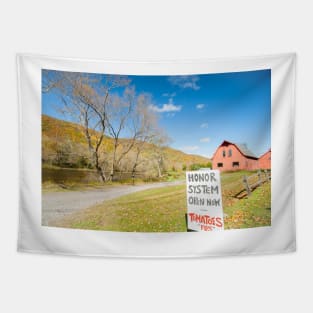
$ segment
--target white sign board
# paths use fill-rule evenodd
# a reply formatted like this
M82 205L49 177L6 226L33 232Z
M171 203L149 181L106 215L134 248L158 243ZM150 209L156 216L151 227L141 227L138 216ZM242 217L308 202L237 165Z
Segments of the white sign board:
M186 171L187 203L187 221L188 229L198 231L206 231L223 230L224 228L221 185L220 174L219 170L201 170L197 171Z

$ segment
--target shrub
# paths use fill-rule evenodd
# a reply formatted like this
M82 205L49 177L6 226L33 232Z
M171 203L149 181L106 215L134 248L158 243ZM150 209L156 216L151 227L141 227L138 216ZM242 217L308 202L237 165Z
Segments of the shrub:
M205 164L196 164L198 163L192 164L190 166L190 170L193 171L199 170L201 168L212 168L212 164L213 163L209 162Z

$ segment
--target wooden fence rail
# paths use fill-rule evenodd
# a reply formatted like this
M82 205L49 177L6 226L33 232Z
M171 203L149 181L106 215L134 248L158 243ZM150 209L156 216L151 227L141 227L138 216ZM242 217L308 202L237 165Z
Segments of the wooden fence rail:
M252 191L262 184L271 180L271 175L270 171L264 170L260 170L256 173L248 176L246 175L243 176L242 181L243 187L233 196L237 198L242 198L246 196L250 196Z
M245 175L244 175L243 179L243 183L244 185L248 196L250 196L252 191L258 187L259 186L266 182L269 182L271 178L271 173L266 170L262 171L260 170L255 174L249 176Z

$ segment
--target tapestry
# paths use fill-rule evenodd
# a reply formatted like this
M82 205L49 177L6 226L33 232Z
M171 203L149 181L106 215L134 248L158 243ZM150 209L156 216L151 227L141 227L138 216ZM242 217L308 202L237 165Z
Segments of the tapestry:
M291 252L296 250L294 207L294 151L295 53L255 57L161 61L131 61L72 59L21 54L17 56L19 106L20 192L18 251L72 255L116 257L196 257L265 254Z

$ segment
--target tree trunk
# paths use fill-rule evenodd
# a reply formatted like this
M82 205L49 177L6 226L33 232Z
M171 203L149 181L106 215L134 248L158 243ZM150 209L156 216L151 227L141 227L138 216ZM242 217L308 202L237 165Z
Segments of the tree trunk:
M104 172L103 171L99 163L99 158L97 152L94 153L95 165L96 169L99 176L100 176L101 180L103 183L107 181L107 179Z
M158 160L157 163L158 177L161 178L162 176L162 174L159 162Z
M110 180L113 181L114 176L116 171L116 156L117 148L118 144L116 139L114 145L113 157L111 171L110 177L111 176Z
M138 165L139 156L141 151L138 147L135 160L132 170L132 177L134 177L136 169Z

